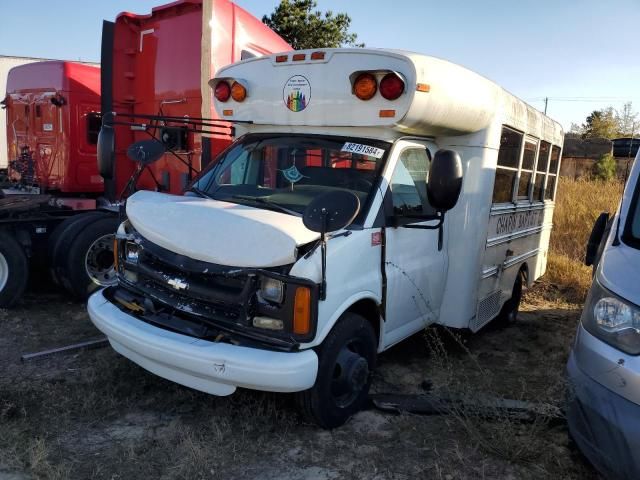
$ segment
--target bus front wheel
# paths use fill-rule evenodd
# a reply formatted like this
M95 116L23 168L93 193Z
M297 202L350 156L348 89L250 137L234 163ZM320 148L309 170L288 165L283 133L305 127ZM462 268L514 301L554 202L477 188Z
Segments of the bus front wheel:
M298 404L305 417L324 428L334 428L340 426L361 409L367 400L369 390L376 361L377 346L375 334L371 325L364 317L347 311L338 322L318 349L319 364L316 382L311 389L298 393Z

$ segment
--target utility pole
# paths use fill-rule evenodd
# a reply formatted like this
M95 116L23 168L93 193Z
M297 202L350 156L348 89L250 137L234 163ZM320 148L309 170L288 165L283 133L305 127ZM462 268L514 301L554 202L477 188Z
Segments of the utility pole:
M544 100L544 113L546 116L547 111L548 99L548 97L545 97Z

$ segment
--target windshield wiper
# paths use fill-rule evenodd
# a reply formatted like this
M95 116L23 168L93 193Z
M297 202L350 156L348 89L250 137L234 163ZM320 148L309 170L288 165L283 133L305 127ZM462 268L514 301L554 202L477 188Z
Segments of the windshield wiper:
M229 198L236 199L247 200L258 204L267 206L267 207L281 212L300 217L302 214L294 210L289 209L278 204L271 202L265 198L261 197L255 197L247 195L233 195Z
M197 194L199 196L203 198L211 199L215 199L212 196L205 192L194 186L191 186L187 191L193 192Z

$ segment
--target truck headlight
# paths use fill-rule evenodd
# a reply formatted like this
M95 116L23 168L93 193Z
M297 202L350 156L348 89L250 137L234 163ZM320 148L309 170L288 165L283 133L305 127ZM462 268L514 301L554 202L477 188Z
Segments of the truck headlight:
M262 299L278 303L282 303L284 295L284 285L282 281L268 277L262 277L261 281L260 286L259 294Z
M615 295L600 285L595 278L588 296L582 316L582 324L587 331L608 344L630 355L640 355L640 308Z

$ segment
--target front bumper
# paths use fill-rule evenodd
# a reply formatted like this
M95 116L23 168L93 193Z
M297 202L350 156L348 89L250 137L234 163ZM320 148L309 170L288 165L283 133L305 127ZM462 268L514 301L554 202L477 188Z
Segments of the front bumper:
M640 458L637 454L640 449L640 406L612 392L585 374L581 369L572 350L567 366L567 373L570 381L567 416L569 431L582 452L598 470L608 478L617 479L640 479Z
M312 387L315 382L318 366L318 357L312 349L298 352L279 352L207 341L179 334L150 325L123 312L104 297L102 291L98 291L88 300L88 313L94 325L107 336L114 350L156 375L191 388L216 395L230 395L237 387L278 392L292 392L305 390Z

